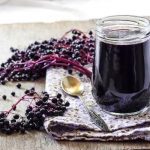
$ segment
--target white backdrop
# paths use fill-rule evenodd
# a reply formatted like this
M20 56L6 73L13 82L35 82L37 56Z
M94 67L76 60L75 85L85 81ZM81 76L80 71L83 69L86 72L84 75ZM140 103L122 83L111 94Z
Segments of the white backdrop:
M23 22L50 22L64 20L77 20L94 18L98 18L110 15L119 15L123 14L128 15L137 15L150 16L150 0L9 0L5 3L0 5L0 23L4 23Z

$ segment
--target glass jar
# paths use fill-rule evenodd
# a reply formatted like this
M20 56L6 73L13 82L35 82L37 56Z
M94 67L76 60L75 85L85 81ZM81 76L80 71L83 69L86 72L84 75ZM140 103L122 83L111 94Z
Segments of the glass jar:
M96 43L95 56L93 65L92 88L93 95L97 102L103 110L112 114L119 115L130 115L139 113L148 109L150 97L150 21L146 18L135 16L110 16L97 21L96 28Z

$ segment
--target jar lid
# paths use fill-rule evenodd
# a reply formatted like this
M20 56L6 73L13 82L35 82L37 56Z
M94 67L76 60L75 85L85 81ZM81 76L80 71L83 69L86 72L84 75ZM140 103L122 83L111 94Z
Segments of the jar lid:
M150 22L147 18L135 16L123 15L118 15L116 16L111 16L98 20L96 24L96 33L97 37L101 39L104 43L105 42L113 44L124 45L132 44L141 43L147 40L150 36Z

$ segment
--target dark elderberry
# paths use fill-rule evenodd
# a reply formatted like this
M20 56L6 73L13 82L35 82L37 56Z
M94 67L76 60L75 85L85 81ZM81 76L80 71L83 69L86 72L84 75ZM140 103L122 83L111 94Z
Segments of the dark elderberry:
M5 126L9 126L9 121L8 120L4 120L3 123Z
M12 123L16 122L16 119L12 119L11 122Z
M26 108L32 110L33 109L32 106L29 106Z
M36 102L36 105L39 106L43 104L43 102L44 101L40 100Z
M52 101L53 103L57 103L57 98L53 98Z
M3 63L2 62L1 67L5 67L5 64Z
M3 100L6 100L7 99L6 95L4 95L2 96Z
M79 76L82 77L84 75L81 73L79 73Z
M29 94L30 92L31 91L27 90L26 89L25 94Z
M72 72L72 69L68 69L68 73L71 74L72 74L73 70Z
M77 33L77 31L76 30L72 30L72 34L76 35Z
M26 114L27 114L32 111L32 107L29 106L26 110Z
M19 115L17 114L12 117L15 119L19 119Z
M29 90L29 91L28 95L31 96L32 96L36 93L32 90Z
M66 103L65 103L66 108L67 107L71 104L67 101Z
M40 111L41 115L42 114L48 115L47 114L48 111L46 109L42 108Z
M89 35L93 35L93 32L91 31L89 31Z
M43 95L48 94L46 91L42 91L42 93Z
M10 47L10 51L13 52L14 52L14 48L12 47Z
M15 96L15 92L12 92L11 95L14 96Z
M62 95L59 93L57 94L57 98L61 98Z
M1 84L4 85L7 83L3 80L2 82L1 80Z
M47 96L45 96L41 99L45 102L48 101L49 97Z
M59 110L61 110L65 111L66 109L66 107L65 106L61 106L60 108L59 106Z
M38 117L42 117L42 113L39 111L35 113L35 116Z
M34 114L32 111L30 113L29 111L28 118L30 118L28 119L33 118Z
M49 94L46 92L44 95L44 96L49 98Z
M7 127L5 127L5 133L9 135L10 133L11 135L12 130L11 132L11 128Z
M3 122L5 119L6 118L0 118L0 122Z
M3 113L0 113L0 118L4 118L5 117L5 113L1 112Z
M21 88L21 84L19 83L15 86L19 89Z
M21 126L20 131L23 135L25 133L25 129L26 128L22 127Z
M2 128L4 124L2 124L4 123L0 121L0 128Z
M60 103L64 102L62 101L64 100L60 98L58 101Z
M32 86L31 91L35 91L35 88L33 87Z

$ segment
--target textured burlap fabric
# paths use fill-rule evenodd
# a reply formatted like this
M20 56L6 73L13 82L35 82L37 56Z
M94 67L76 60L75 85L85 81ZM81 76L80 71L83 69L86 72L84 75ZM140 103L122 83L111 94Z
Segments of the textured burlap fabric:
M100 129L91 121L89 116L85 109L83 104L82 101L77 98L69 96L62 91L60 85L61 80L64 76L68 74L64 69L59 68L59 69L52 68L47 71L46 84L46 89L51 95L55 95L57 92L61 92L65 100L70 102L70 106L66 112L64 116L59 116L51 118L47 118L45 122L45 128L48 133L52 135L55 139L60 140L88 140L111 141L135 140L141 139L144 140L150 140L150 112L144 113L138 115L122 117L120 116L116 116L110 115L102 111L98 105L96 103L93 97L92 97L90 80L85 76L81 77L80 79L84 85L84 94L83 98L85 102L92 105L94 110L101 115L101 116L105 121L109 128L110 132L105 132ZM75 71L72 75L79 77Z

